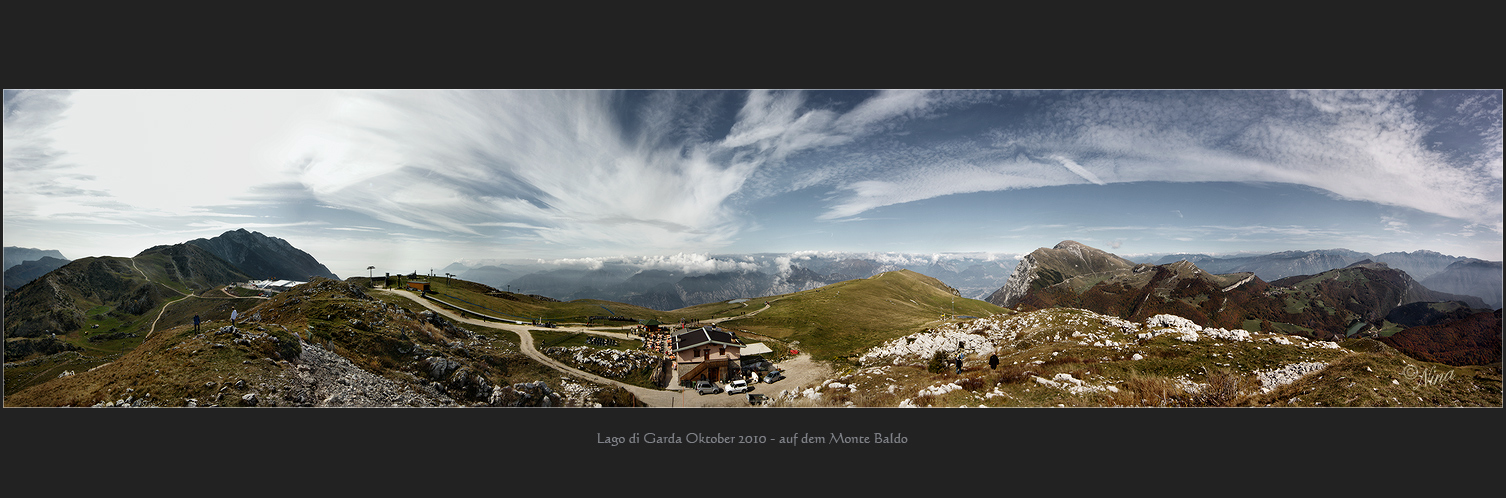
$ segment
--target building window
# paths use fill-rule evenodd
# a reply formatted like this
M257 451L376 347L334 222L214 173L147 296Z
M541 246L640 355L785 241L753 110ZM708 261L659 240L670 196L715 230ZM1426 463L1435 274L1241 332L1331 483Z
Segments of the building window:
M719 354L724 355L726 354L726 347L724 346L719 348Z
M695 357L699 357L700 350L692 350L692 356Z

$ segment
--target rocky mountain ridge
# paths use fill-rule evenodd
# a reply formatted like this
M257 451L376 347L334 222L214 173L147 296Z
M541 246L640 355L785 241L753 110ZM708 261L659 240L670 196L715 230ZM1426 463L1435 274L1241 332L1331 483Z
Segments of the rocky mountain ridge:
M989 301L1034 309L1058 306L1078 308L1132 320L1142 320L1156 314L1173 314L1186 317L1201 325L1229 328L1247 328L1307 335L1318 338L1347 334L1357 321L1382 326L1388 313L1399 305L1415 302L1463 301L1473 308L1485 308L1483 301L1476 297L1437 292L1424 287L1404 272L1367 259L1317 274L1288 277L1269 283L1252 273L1213 274L1184 259L1163 265L1134 265L1105 252L1067 241L1052 249L1041 249L1025 257L1012 280Z
M1008 308L1014 307L1030 290L1042 288L1061 283L1071 276L1129 269L1136 266L1133 262L1117 256L1067 239L1052 248L1040 248L1024 257L1015 269L1006 284L987 298L988 302Z
M191 240L185 243L203 248L234 265L238 270L253 279L264 279L306 281L314 277L339 278L312 256L280 238L267 236L259 232L249 232L243 228L226 232L214 238L202 238Z
M1411 252L1389 252L1376 255L1341 248L1320 250L1293 250L1266 254L1243 256L1217 257L1201 254L1176 254L1163 256L1152 264L1166 264L1181 260L1187 260L1210 272L1219 273L1252 272L1268 282L1291 276L1316 274L1333 269L1345 267L1362 260L1370 260L1383 263L1406 272L1415 279L1420 281L1443 270L1452 263L1469 258L1446 255L1434 251L1422 250Z
M4 270L4 292L8 293L42 276L67 264L69 260L44 256L40 259L26 261Z

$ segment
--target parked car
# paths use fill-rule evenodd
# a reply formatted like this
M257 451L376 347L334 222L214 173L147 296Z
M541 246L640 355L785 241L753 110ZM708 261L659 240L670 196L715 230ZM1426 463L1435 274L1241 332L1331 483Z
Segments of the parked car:
M775 382L784 378L783 372L776 370L768 372L764 377L763 380L764 383L771 383Z
M734 380L727 384L726 391L729 395L751 391L754 388L745 381L740 379L738 380Z
M695 383L693 388L701 395L721 393L722 389L708 381L701 380Z

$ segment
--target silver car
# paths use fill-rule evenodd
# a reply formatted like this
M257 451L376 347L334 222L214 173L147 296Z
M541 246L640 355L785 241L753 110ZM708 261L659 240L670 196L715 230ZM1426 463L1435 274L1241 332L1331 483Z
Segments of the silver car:
M721 392L721 388L708 381L700 380L695 383L693 388L701 395L710 394L715 394Z

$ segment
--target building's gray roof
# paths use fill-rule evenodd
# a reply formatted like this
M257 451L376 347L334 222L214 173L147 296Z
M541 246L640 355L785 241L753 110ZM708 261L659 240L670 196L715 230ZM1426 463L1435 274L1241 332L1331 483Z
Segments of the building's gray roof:
M708 326L686 331L676 335L676 347L673 352L679 352L685 350L710 344L714 344L728 347L741 348L743 345L736 342L732 334L718 328Z

